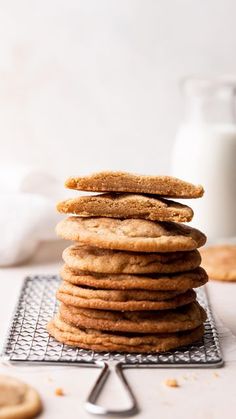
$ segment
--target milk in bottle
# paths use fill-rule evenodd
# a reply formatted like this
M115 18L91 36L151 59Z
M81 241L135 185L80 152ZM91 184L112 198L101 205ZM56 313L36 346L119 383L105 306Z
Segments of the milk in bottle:
M217 79L212 80L188 79L184 84L186 103L185 119L177 134L172 156L172 175L194 183L199 183L204 186L205 192L203 199L184 201L191 206L195 213L193 224L197 226L205 232L210 239L214 240L219 238L236 236L236 124L234 114L235 83L231 80Z

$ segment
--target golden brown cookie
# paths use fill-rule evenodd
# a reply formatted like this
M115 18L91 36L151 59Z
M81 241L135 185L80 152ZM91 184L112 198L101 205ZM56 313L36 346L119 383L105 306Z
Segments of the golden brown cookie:
M206 314L204 310L196 301L187 305L172 310L156 311L150 311L120 312L86 309L81 309L74 307L61 304L60 309L60 317L67 323L77 327L106 331L113 331L139 333L167 333L193 329L201 325L206 319Z
M97 217L126 218L136 218L160 221L166 221L187 222L192 220L193 212L191 208L185 205L168 200L149 195L122 194L110 193L106 194L102 194L90 196L81 196L58 203L57 208L59 212L69 214L75 214L80 216L89 217L93 216Z
M236 281L236 245L216 245L218 246L213 246L202 249L201 253L202 257L202 263L208 274L210 279L222 281Z
M41 412L42 408L42 404L39 395L36 390L24 383L15 378L8 376L0 375L0 419L20 419L35 418Z
M162 291L123 290L96 290L89 288L84 288L70 284L70 283L63 282L56 293L57 299L67 305L84 308L88 308L108 310L125 310L129 311L146 310L158 310L175 308L190 303L196 299L196 294L192 289L177 295L172 291L170 296L168 296L168 292ZM164 297L167 299L160 299Z
M159 195L168 197L185 198L198 198L202 196L204 192L202 185L195 185L170 176L156 176L140 175L122 172L104 171L106 172L95 173L87 176L70 178L66 181L65 186L68 188L86 191L103 192L121 192L151 194Z
M95 248L81 245L78 243L63 250L63 258L67 265L73 270L79 270L102 273L126 273L131 274L136 273L140 274L147 273L169 273L189 271L199 266L201 262L200 254L197 250L186 252L158 253L148 253L126 252Z
M105 274L92 272L74 271L65 265L61 268L60 273L62 279L76 285L81 285L103 289L119 289L123 290L127 289L160 290L172 291L179 290L185 290L202 286L207 282L208 277L204 269L199 267L191 271L173 274L148 274L144 275L114 274Z
M165 334L124 334L112 332L111 333L98 331L91 329L83 329L69 325L62 320L59 315L56 315L54 319L48 323L47 328L50 335L60 342L81 348L103 352L103 351L132 352L140 353L143 352L160 352L169 350L194 343L202 338L204 333L204 326L202 325L195 329L188 331Z
M166 252L185 251L192 250L204 245L206 241L206 236L198 230L185 225L169 222L158 222L136 219L125 219L125 220L109 218L96 217L92 218L70 217L59 222L56 229L57 234L61 237L68 240L78 241L84 244L98 247L104 249L111 249L144 252Z
M102 289L95 289L92 287L75 285L71 283L63 280L58 288L59 292L67 293L71 295L90 300L92 299L103 300L111 302L116 302L139 301L147 300L154 301L161 301L171 299L176 296L186 291L187 290L179 291L168 291L138 290L128 289L130 290L120 290L112 289L106 290Z

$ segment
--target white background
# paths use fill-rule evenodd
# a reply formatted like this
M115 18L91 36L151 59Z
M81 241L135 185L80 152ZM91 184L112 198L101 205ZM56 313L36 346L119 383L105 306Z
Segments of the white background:
M177 128L182 118L183 107L178 85L180 79L188 74L205 75L236 73L236 2L232 0L30 0L0 0L0 165L30 164L50 170L61 179L69 175L109 168L131 170L147 173L168 173L171 150ZM213 419L232 418L235 411L235 374L236 366L235 343L235 285L211 281L207 287L215 315L230 331L221 336L226 366L215 374L215 370L129 370L127 376L142 409L139 418L188 419ZM98 372L91 369L37 368L11 367L0 364L0 373L16 376L39 389L45 409L41 419L86 418L83 405ZM58 261L64 244L57 242L53 251L48 244L28 264L8 269L0 269L0 319L0 343L2 343L24 275L58 272ZM115 399L119 402L119 393L112 385L108 385L106 399L112 407ZM176 378L180 384L180 389L170 389L163 384L168 378ZM54 396L56 387L63 387L65 397Z
M186 75L233 74L236 70L236 2L231 0L41 0L0 0L0 164L29 164L49 169L60 177L103 169L124 169L147 173L168 173L171 149L176 131L182 117L183 106L178 84L179 80Z

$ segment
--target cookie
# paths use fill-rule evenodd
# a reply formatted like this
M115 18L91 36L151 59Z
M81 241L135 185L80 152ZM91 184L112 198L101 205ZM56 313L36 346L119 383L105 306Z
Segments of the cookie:
M60 309L60 318L67 323L81 328L107 331L111 331L139 333L167 333L193 329L201 325L206 319L206 314L204 310L197 302L194 302L173 310L155 311L116 312L88 309L82 309L61 304Z
M60 284L58 291L63 293L67 293L70 295L90 300L103 300L111 302L120 302L141 301L145 300L149 301L161 301L171 299L184 292L185 291L167 291L133 290L119 290L111 289L107 290L99 289L95 289L91 287L85 286L79 286L63 280Z
M236 281L236 245L219 245L217 246L213 246L202 249L201 253L203 265L206 270L208 274L210 279L213 279L221 281Z
M69 247L64 250L62 255L65 262L71 269L76 270L88 271L102 273L112 273L116 274L125 273L131 274L136 273L140 274L147 273L169 273L189 271L199 266L201 262L200 253L196 250L188 252L156 253L146 253L126 252L95 248L81 245L77 243L77 244Z
M80 243L97 247L104 249L111 249L142 252L166 252L185 251L192 250L204 245L206 241L206 236L198 230L185 225L169 222L159 222L137 219L118 219L97 217L91 218L70 217L59 222L56 229L57 234L61 237L68 240L79 241Z
M128 289L156 290L177 291L185 290L202 286L207 282L208 277L204 269L199 267L191 271L174 274L149 274L144 275L114 274L105 274L92 272L74 271L70 269L66 264L61 268L60 273L62 279L73 284L78 285L87 286L100 289L119 289L123 290Z
M59 212L69 214L75 214L80 216L89 217L93 216L98 217L125 218L137 218L150 220L165 221L187 222L192 220L193 212L191 208L185 205L164 199L146 195L123 194L107 193L109 194L104 194L89 196L81 196L58 203L57 208Z
M189 290L180 294L176 294L170 291L171 295L168 297L168 292L162 291L123 290L96 290L89 288L84 288L70 284L70 283L63 282L59 287L56 294L58 300L67 305L84 308L88 308L108 310L124 310L128 311L147 310L161 310L175 308L190 303L196 299L196 295L193 290ZM166 299L162 299L162 292Z
M42 404L39 396L36 390L24 383L15 378L8 376L0 375L0 419L19 419L34 418L41 412L42 408Z
M204 327L202 325L193 330L166 334L123 334L112 332L111 333L98 331L91 329L82 329L69 325L62 320L59 315L56 315L54 319L48 323L47 327L48 333L58 341L71 346L103 352L111 351L126 352L132 353L159 352L166 351L194 343L202 338L204 333Z
M105 192L121 192L151 194L159 195L168 197L183 198L198 198L202 196L204 192L202 185L195 185L170 176L154 176L140 175L122 172L104 171L106 172L95 173L87 176L79 177L72 177L67 180L65 184L67 188L75 189L84 191Z

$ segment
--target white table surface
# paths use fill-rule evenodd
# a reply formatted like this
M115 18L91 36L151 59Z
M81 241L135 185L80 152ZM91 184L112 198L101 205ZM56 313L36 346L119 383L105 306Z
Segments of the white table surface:
M125 371L126 376L140 404L140 413L134 417L153 419L184 418L205 419L213 419L226 417L233 418L235 413L236 403L236 387L235 383L236 371L236 345L227 350L226 340L231 339L227 333L222 339L222 348L225 353L225 367L218 369L196 370L178 369L134 369ZM83 403L99 371L94 368L62 367L52 367L10 366L0 365L1 373L15 376L29 383L37 388L41 395L44 405L44 411L40 418L58 419L67 417L71 419L83 418L84 419L93 417L84 411ZM17 298L24 276L30 274L57 273L60 263L60 255L65 244L56 242L42 246L33 260L26 264L12 268L0 269L0 340L2 344ZM207 285L214 312L224 325L236 336L236 284L221 283L212 281ZM127 405L127 401L120 391L118 383L112 382L107 385L102 401L106 405L114 407ZM165 386L164 381L168 378L176 378L180 384L180 388L170 388ZM64 389L65 396L61 397L55 395L55 390L58 386Z

